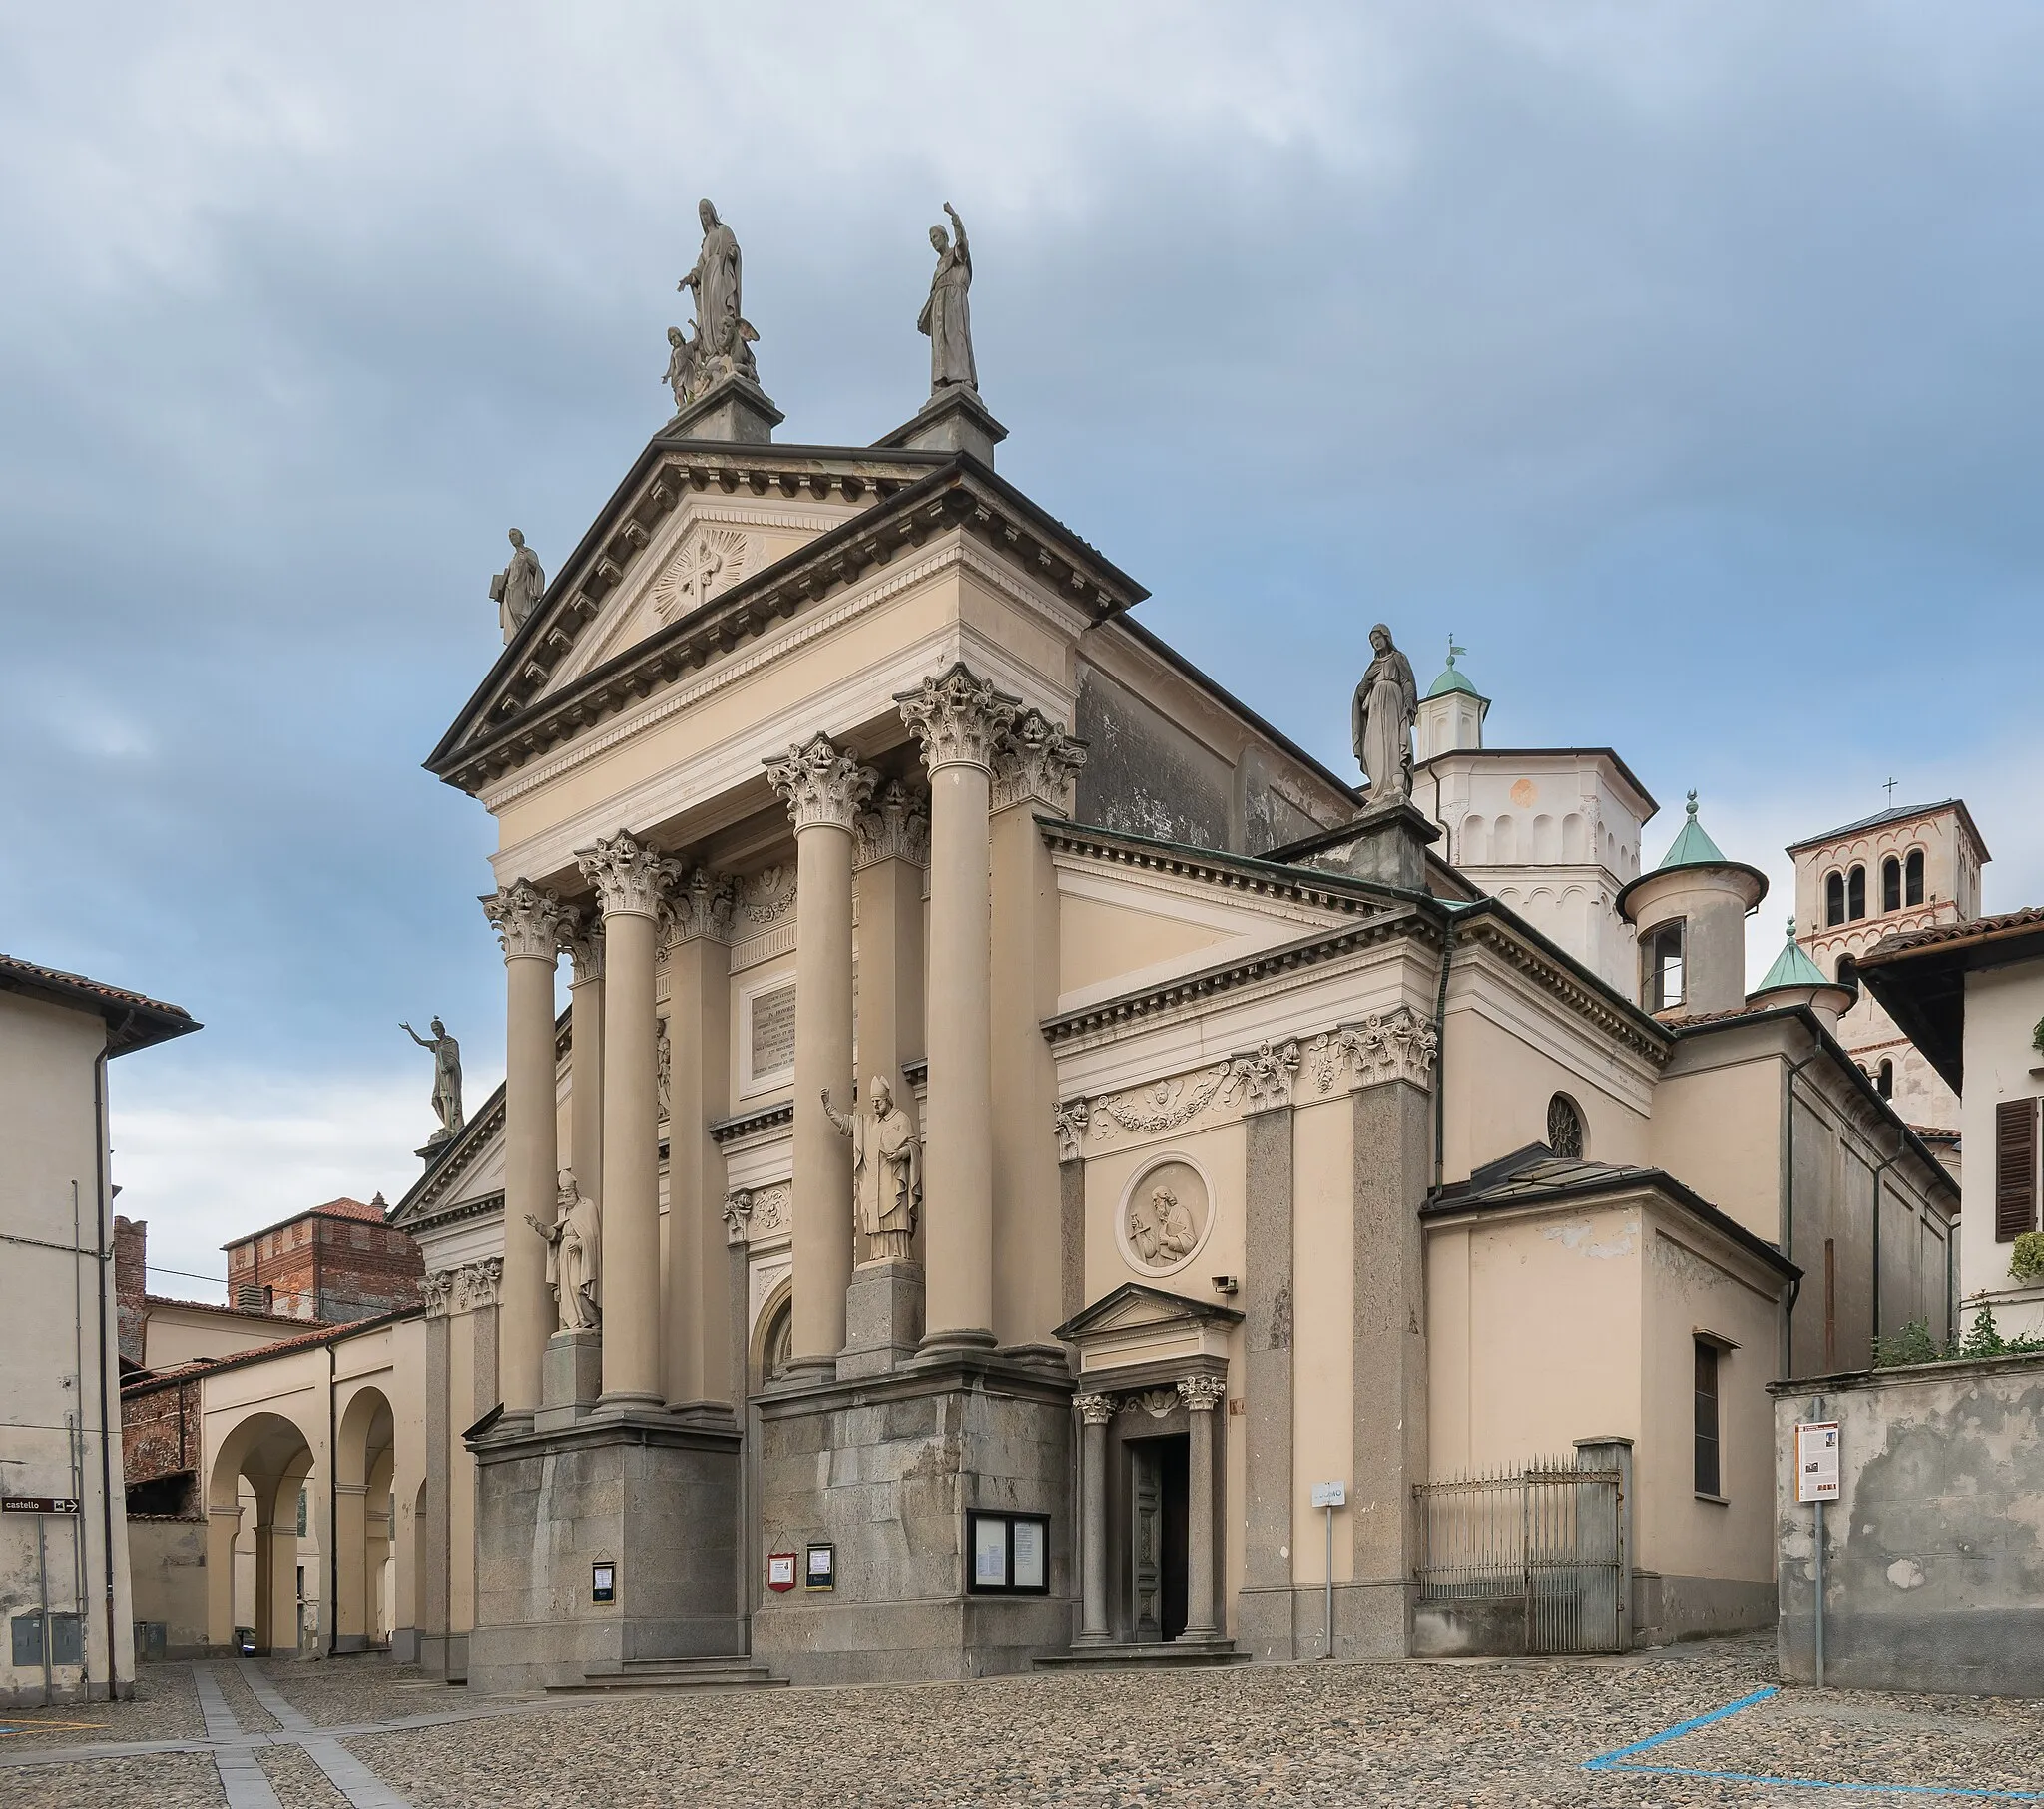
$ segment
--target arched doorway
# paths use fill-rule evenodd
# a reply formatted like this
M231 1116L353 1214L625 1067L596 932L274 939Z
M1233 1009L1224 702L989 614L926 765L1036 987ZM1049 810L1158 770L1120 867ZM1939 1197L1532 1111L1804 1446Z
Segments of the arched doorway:
M334 1484L335 1652L351 1652L389 1644L395 1605L393 1540L394 1418L387 1398L378 1387L362 1387L350 1396L337 1424Z

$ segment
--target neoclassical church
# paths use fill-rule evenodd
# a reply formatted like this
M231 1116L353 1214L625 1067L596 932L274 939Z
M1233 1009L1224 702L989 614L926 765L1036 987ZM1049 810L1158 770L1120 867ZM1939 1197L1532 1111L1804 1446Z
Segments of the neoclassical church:
M1321 764L1141 625L1142 586L997 473L999 426L976 386L965 234L939 244L929 402L869 447L792 444L758 378L732 231L707 205L694 333L673 335L676 406L550 583L524 548L497 586L507 644L427 762L497 820L487 914L504 954L508 1077L394 1212L425 1250L424 1469L412 1634L428 1665L487 1687L951 1677L1060 1664L1538 1648L1524 1551L1464 1575L1446 1550L1459 1480L1583 1467L1624 1511L1594 1539L1608 1646L1770 1620L1775 1479L1767 1383L1865 1363L1875 1330L1949 1314L1952 1182L1836 1040L1851 994L1803 961L1745 992L1745 925L1766 880L1713 845L1694 801L1663 862L1641 857L1656 802L1613 750L1486 747L1487 702L1454 663L1372 748L1416 738L1366 790Z

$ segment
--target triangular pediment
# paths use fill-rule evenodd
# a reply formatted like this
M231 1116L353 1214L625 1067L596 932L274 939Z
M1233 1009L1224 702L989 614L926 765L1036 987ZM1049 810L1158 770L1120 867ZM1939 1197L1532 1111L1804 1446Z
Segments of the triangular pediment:
M1232 1326L1244 1320L1243 1312L1142 1284L1125 1282L1055 1329L1056 1338L1081 1345L1094 1339L1183 1326Z

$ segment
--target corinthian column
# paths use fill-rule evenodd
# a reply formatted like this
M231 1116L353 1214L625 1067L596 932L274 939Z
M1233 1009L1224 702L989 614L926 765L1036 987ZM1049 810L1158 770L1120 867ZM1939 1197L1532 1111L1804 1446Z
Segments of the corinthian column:
M605 980L603 924L599 920L580 929L569 941L572 969L570 992L571 1056L570 1164L583 1193L601 1208L604 1094L603 1067Z
M1226 1379L1208 1375L1179 1380L1177 1390L1189 1410L1188 1567L1187 1618L1183 1636L1189 1640L1219 1638L1215 1579L1217 1555L1215 1501L1216 1411L1226 1396Z
M600 1257L603 1404L620 1406L661 1404L659 1180L655 943L663 892L679 865L622 831L576 854L582 873L596 887L602 907L605 950L603 1176Z
M792 1359L797 1366L830 1369L844 1343L845 1292L851 1271L850 1148L823 1112L822 1095L827 1089L837 1110L849 1111L852 1094L852 837L859 806L871 795L877 776L819 734L766 765L768 779L789 810L797 842L795 1053L792 1151Z
M990 1347L995 1343L993 1296L993 1153L990 1016L991 996L990 790L993 755L1021 705L959 664L896 698L904 719L919 737L931 787L931 854L928 970L929 1076L926 1115L927 1347Z
M558 1150L556 1088L554 981L559 944L579 914L522 878L481 903L504 948L507 982L504 1222L505 1228L499 1350L499 1392L508 1413L530 1415L540 1404L542 1352L556 1319L545 1283L544 1245L523 1222L527 1213L550 1225L554 1212Z

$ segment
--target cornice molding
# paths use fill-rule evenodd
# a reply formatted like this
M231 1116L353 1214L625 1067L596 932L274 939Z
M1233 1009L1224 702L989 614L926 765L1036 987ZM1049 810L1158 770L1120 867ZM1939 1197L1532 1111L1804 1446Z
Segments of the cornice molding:
M1605 996L1519 938L1496 916L1481 916L1457 929L1457 945L1472 944L1492 950L1501 960L1600 1029L1658 1066L1666 1063L1674 1041L1661 1027L1639 1022Z

